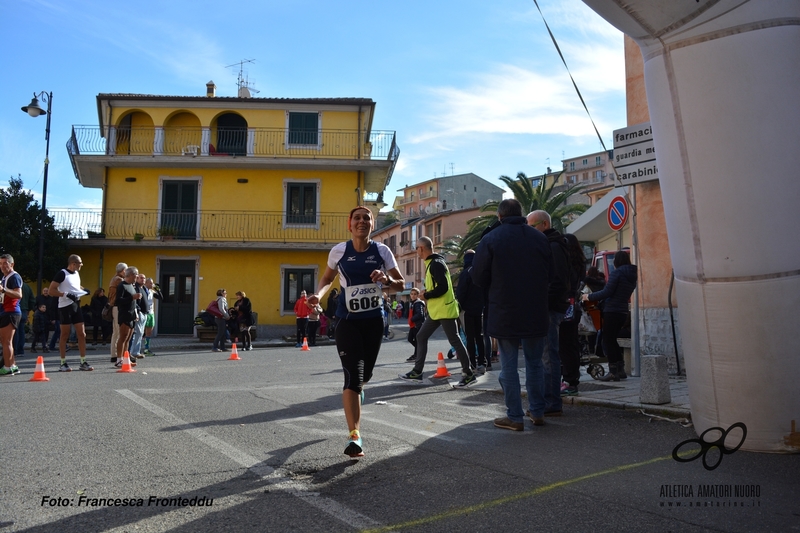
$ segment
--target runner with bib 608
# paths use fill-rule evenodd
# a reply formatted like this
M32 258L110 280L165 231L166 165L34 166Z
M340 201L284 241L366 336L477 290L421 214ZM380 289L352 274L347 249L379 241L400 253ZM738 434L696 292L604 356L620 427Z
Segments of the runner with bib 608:
M315 305L325 296L338 273L341 287L335 316L339 318L335 333L336 345L344 373L343 406L349 432L349 439L344 453L351 457L364 457L362 440L360 434L361 405L363 401L363 385L371 379L383 337L382 298L382 288L404 289L404 280L391 251L385 244L374 242L369 238L374 226L373 214L368 208L359 206L350 211L348 227L353 239L334 246L329 255L325 272L319 282L317 292L308 297L308 305Z

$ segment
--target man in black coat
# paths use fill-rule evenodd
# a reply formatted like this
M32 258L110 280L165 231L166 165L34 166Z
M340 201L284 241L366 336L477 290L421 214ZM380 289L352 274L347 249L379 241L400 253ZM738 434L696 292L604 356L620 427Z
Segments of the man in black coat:
M563 236L556 230L552 228L550 215L546 211L538 210L530 213L527 217L528 224L544 234L548 241L553 257L553 274L548 293L549 323L543 358L544 364L544 376L545 416L560 416L562 412L561 383L561 364L559 350L559 327L569 306L569 296L570 292L568 251Z
M484 303L483 289L474 284L471 274L475 251L469 250L464 253L464 267L459 276L456 291L456 297L463 312L463 325L466 338L466 346L472 367L477 369L479 374L492 370L491 362L486 360L484 342L482 334L482 319Z
M505 199L498 206L499 225L483 237L476 251L471 276L475 284L486 289L489 314L486 334L498 339L501 368L499 381L503 389L507 412L507 417L495 419L494 426L518 432L524 429L524 414L528 416L536 427L544 424L544 390L542 356L548 328L548 290L552 272L552 254L546 237L527 224L518 201L514 199ZM517 362L520 342L525 356L528 411L523 413Z

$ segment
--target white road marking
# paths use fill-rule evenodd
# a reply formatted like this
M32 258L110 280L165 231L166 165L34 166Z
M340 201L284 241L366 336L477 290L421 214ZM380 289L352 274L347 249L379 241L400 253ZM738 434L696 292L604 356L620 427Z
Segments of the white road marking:
M382 524L335 501L308 490L308 486L278 473L274 469L248 454L214 436L130 391L124 389L115 391L129 399L170 424L181 428L184 432L211 448L221 453L271 484L284 490L338 520L356 529L375 528Z

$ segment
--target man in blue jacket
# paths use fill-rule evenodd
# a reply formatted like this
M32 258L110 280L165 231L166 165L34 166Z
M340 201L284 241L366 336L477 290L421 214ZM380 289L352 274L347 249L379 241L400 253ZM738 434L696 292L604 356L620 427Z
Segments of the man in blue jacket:
M523 216L520 203L513 198L500 201L497 214L501 224L483 237L476 251L471 273L474 283L487 289L488 311L487 334L498 339L501 368L499 381L503 389L508 416L493 420L496 427L517 431L524 430L524 414L528 416L536 427L544 425L544 389L542 355L548 328L548 289L552 274L552 254L546 237L529 225ZM520 342L525 358L528 411L523 414L519 376L517 371L518 353Z
M527 223L545 235L551 250L553 262L553 273L548 291L549 323L544 352L544 376L545 416L562 416L562 399L560 394L561 376L561 364L559 350L559 327L569 306L569 265L567 248L563 236L556 230L552 228L550 215L546 211L536 210L527 215Z

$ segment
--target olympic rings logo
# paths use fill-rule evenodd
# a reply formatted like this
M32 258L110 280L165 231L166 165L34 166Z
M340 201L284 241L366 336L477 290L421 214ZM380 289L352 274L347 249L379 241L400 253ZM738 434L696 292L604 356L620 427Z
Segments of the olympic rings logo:
M712 427L703 432L698 439L690 439L682 442L675 447L672 452L672 456L675 461L684 463L693 461L702 456L702 462L705 469L709 471L716 469L722 461L723 456L736 452L743 444L746 438L747 433L747 429L744 423L739 422L733 424L726 430L720 427ZM741 428L742 432L741 440L735 448L725 448L725 441L729 433L735 428ZM701 448L698 452L690 457L683 458L679 454L679 449L688 444L699 444ZM716 447L720 452L717 460L713 465L709 465L707 461L707 453ZM711 431L718 431L722 434L717 440L710 442L706 441L705 436Z

